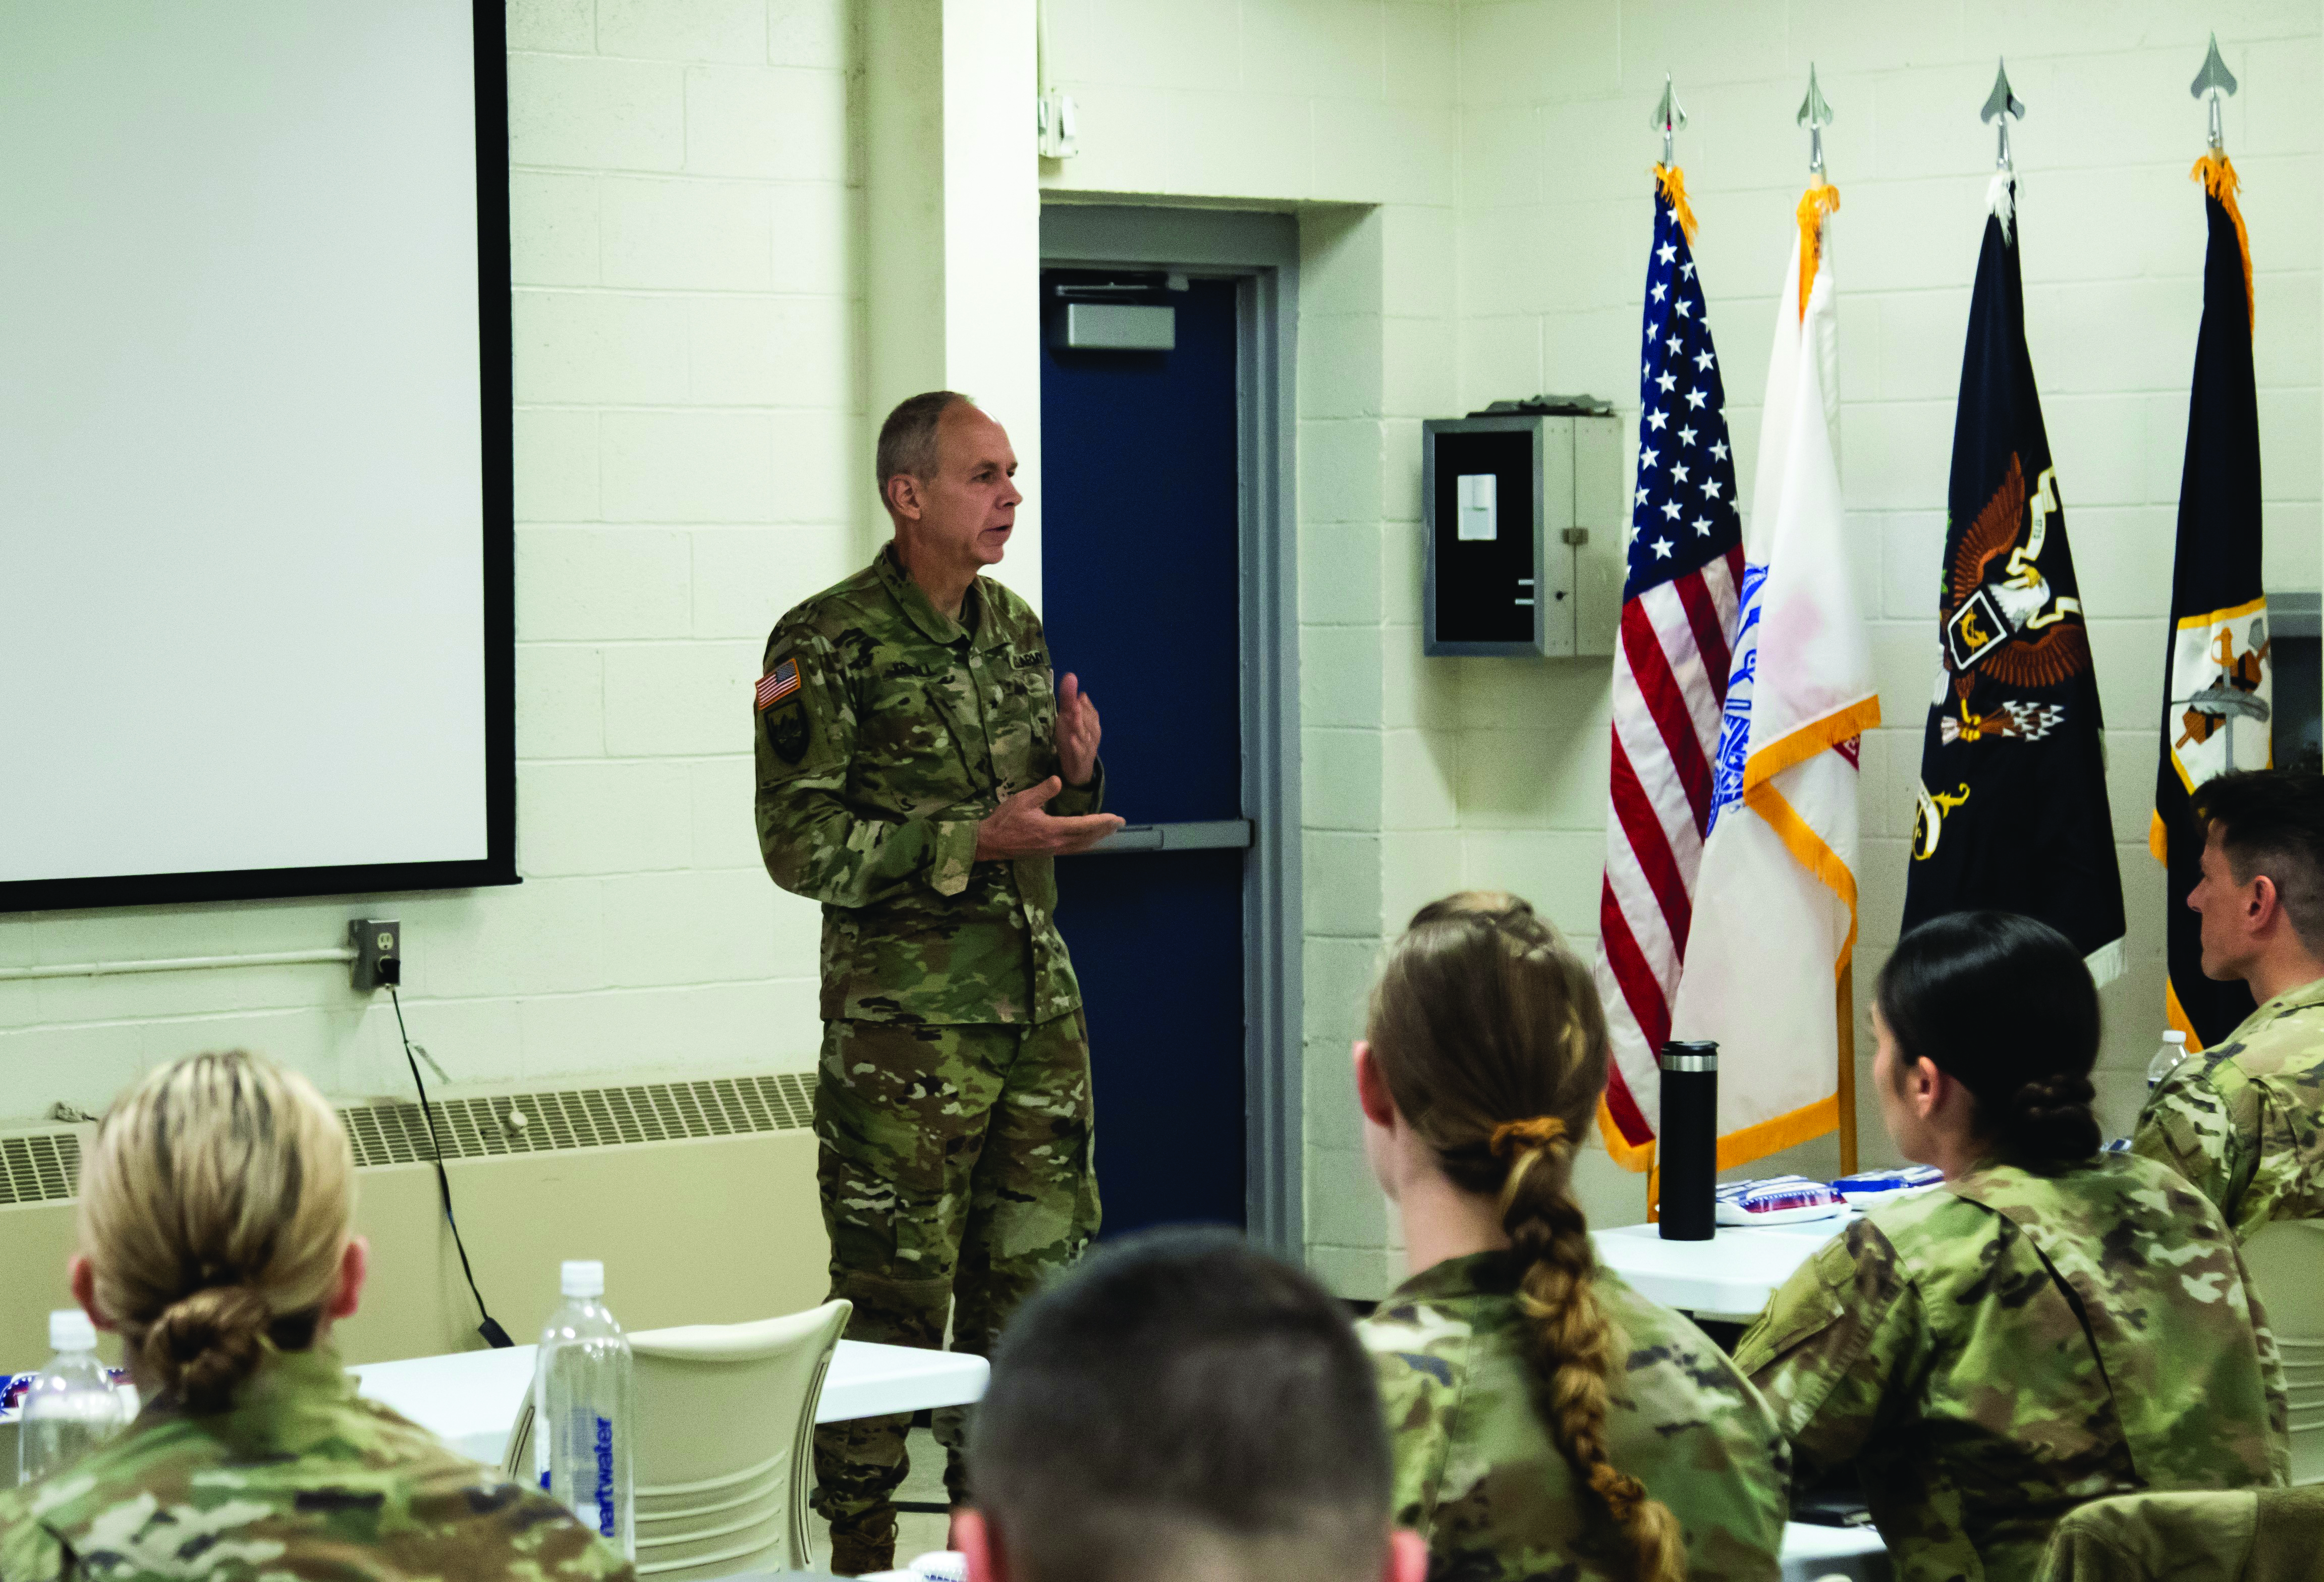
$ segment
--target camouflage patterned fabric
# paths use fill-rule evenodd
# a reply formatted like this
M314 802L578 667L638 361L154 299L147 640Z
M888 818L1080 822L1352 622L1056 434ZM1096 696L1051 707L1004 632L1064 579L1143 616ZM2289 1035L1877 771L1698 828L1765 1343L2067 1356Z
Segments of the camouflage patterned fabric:
M816 1097L822 1195L832 1243L831 1294L853 1302L848 1338L930 1347L941 1346L950 1309L953 1350L988 1355L1004 1320L1045 1277L1078 1259L1099 1227L1100 1208L1092 1161L1092 1101L1086 1040L1077 1013L1027 1029L841 1022L826 1023ZM816 1430L817 1511L833 1522L835 1544L893 1542L892 1493L906 1473L907 1415L829 1424ZM947 1449L946 1487L954 1503L966 1502L966 1411L954 1407L936 1413L936 1435Z
M2040 1582L2314 1582L2324 1549L2324 1485L2279 1490L2148 1494L2110 1497L2080 1506L2060 1522L2045 1560Z
M217 1415L187 1415L158 1397L121 1436L48 1478L0 1494L0 1576L7 1582L161 1582L321 1578L504 1578L511 1582L633 1577L631 1565L554 1503L464 1458L387 1408L362 1399L328 1349L277 1355L244 1384L233 1409Z
M2216 1204L2241 1241L2272 1220L2324 1218L2324 978L2282 994L2258 1007L2225 1041L2183 1061L2151 1095L2133 1133L2132 1150L2179 1171Z
M2167 1169L2132 1155L2106 1154L2054 1180L1988 1164L1921 1196L1878 1207L1825 1245L1789 1280L1738 1346L1736 1359L1775 1407L1802 1465L1825 1471L1853 1464L1903 1582L2032 1578L2055 1522L2084 1500L2132 1491L2242 1488L2282 1483L2286 1472L2286 1404L2281 1360L2246 1287L2241 1255L2215 1207Z
M1549 1434L1534 1404L1515 1291L1520 1271L1506 1254L1450 1259L1408 1280L1357 1328L1374 1358L1396 1457L1394 1522L1419 1531L1430 1545L1431 1577L1487 1582L1554 1577L1563 1582L1628 1575L1604 1549L1607 1523ZM1778 1559L1788 1505L1789 1453L1774 1413L1732 1364L1688 1319L1640 1296L1610 1271L1600 1270L1594 1289L1623 1336L1621 1372L1611 1383L1608 1432L1612 1461L1672 1509L1684 1529L1691 1578L1748 1581L1780 1576Z
M956 622L942 614L902 570L890 544L867 569L799 605L779 622L769 640L756 713L757 821L767 869L783 889L823 902L822 1018L936 1023L1043 1022L1079 1008L1078 985L1053 917L1056 900L1052 858L974 862L975 826L1004 798L1058 772L1056 701L1041 624L1020 597L988 577L975 579ZM1085 788L1065 788L1047 807L1058 816L1098 812L1103 800L1102 768Z
M1051 858L974 862L975 826L1004 798L1059 772L1053 679L1039 622L1025 602L995 580L976 578L955 621L939 613L888 547L862 571L789 611L772 632L756 698L757 819L767 869L781 887L824 902L821 1013L826 1022L816 1103L823 1210L832 1243L832 1293L854 1302L848 1337L938 1347L950 1305L954 1349L985 1351L1006 1317L1047 1272L1075 1259L1096 1230L1088 1053L1077 982L1054 919L1056 894ZM830 1425L816 1435L817 1508L833 1524L836 1569L864 1564L893 1542L892 1492L905 1474L904 1417ZM952 1410L938 1420L953 1497L964 1497L964 1413ZM1060 816L1098 811L1104 800L1102 767L1086 788L1065 788L1047 807Z

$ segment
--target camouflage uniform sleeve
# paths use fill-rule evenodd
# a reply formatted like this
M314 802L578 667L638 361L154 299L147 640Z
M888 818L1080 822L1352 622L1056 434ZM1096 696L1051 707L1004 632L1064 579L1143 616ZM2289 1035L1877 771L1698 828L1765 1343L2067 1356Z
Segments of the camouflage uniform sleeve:
M1908 1374L1926 1333L1917 1291L1904 1277L1891 1244L1869 1220L1858 1220L1826 1244L1786 1281L1736 1348L1735 1364L1764 1394L1801 1465L1825 1471L1852 1459L1895 1412L1888 1394L1891 1382Z
M2239 1241L2247 1240L2271 1220L2324 1218L2324 1065L2311 1062L2304 1069L2284 1072L2267 1082L2247 1081L2237 1101L2247 1100L2252 1118L2248 1128L2238 1128L2238 1141L2249 1140L2251 1158L2229 1222ZM2243 1102L2230 1104L2240 1121Z
M923 885L945 897L960 893L967 885L974 858L977 826L974 820L862 818L845 795L859 722L843 656L827 636L803 621L779 625L768 643L761 693L794 679L782 673L786 665L796 665L796 685L756 709L756 817L763 858L771 878L786 891L831 905L857 908L876 904Z
M2174 1170L2214 1204L2231 1225L2237 1219L2235 1206L2248 1180L2251 1168L2246 1131L2208 1075L2207 1062L2189 1059L2170 1074L2149 1097L2135 1125L2130 1151Z
M1372 1349L1377 1384L1390 1437L1393 1462L1391 1515L1394 1524L1428 1534L1433 1522L1451 1441L1447 1427L1457 1402L1449 1362L1427 1352ZM1368 1346L1379 1347L1394 1344L1393 1336L1366 1337Z
M0 1578L7 1582L60 1582L65 1575L66 1552L52 1533L36 1518L27 1501L28 1491L13 1489L0 1494Z

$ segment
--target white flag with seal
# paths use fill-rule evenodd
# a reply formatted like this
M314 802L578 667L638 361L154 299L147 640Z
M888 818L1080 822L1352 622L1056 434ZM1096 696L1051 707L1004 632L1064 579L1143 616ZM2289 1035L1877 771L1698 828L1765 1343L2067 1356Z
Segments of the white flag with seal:
M1673 1015L1673 1038L1720 1044L1719 1166L1729 1169L1834 1129L1843 1008L1839 1002L1856 934L1860 734L1880 723L1869 652L1849 570L1834 430L1837 419L1836 319L1829 230L1837 191L1820 182L1802 200L1791 266L1777 310L1750 516L1745 527L1742 603L1713 783L1712 815L1697 886L1693 925Z

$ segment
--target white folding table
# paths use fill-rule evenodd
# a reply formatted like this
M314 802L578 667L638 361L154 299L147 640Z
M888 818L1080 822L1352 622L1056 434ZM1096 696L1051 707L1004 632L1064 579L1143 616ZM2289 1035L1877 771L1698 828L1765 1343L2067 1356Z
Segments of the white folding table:
M507 1439L531 1382L537 1346L525 1346L354 1365L360 1394L392 1408L476 1461L497 1467L504 1458ZM826 1422L973 1402L982 1395L990 1372L987 1360L972 1355L844 1340L839 1341L817 1404L816 1420Z
M1665 1306L1701 1315L1743 1318L1757 1315L1788 1277L1852 1218L1853 1215L1775 1226L1720 1226L1710 1241L1665 1241L1655 1224L1625 1226L1592 1233L1599 1259L1644 1295Z

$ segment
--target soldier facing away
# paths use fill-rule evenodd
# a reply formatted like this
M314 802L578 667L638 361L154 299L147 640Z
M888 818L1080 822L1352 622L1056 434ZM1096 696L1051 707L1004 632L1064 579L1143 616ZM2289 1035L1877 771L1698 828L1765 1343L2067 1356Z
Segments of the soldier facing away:
M198 1055L153 1071L107 1112L80 1180L79 1251L69 1265L72 1292L99 1328L119 1330L147 1405L124 1432L49 1476L0 1494L0 1577L9 1582L222 1582L337 1577L590 1582L633 1577L630 1564L559 1505L466 1459L386 1407L359 1398L327 1344L332 1323L354 1313L366 1275L367 1246L351 1233L355 1185L351 1149L333 1111L306 1080L240 1053Z
M2287 1466L2284 1375L2233 1238L2213 1206L2168 1169L2127 1153L2102 1153L2088 1076L2099 1046L2098 996L2078 951L2045 923L1989 911L1934 918L1906 935L1882 970L1876 991L1873 1080L1891 1138L1905 1158L1937 1166L1946 1179L1925 1193L1876 1207L1824 1246L1782 1287L1736 1354L1780 1418L1799 1462L1823 1473L1853 1464L1901 1582L2031 1582L2057 1522L2084 1500L2144 1490L2236 1489L2282 1483Z
M2195 790L2191 804L2207 828L2200 878L2187 902L2201 916L2201 969L2211 979L2243 979L2258 1006L2225 1041L2181 1062L2151 1094L2133 1134L2133 1151L2176 1170L2216 1204L2239 1239L2246 1240L2271 1220L2324 1218L2324 776L2280 771L2258 771L2218 776Z
M1596 1265L1586 1223L1569 1189L1575 1147L1608 1080L1606 1024L1589 968L1523 901L1499 894L1462 894L1425 907L1388 956L1354 1060L1368 1155L1400 1217L1413 1275L1357 1328L1374 1361L1395 1454L1394 1519L1426 1539L1433 1577L1481 1582L1550 1577L1610 1582L1770 1582L1776 1577L1788 1502L1789 1454L1773 1413L1750 1383L1696 1326Z
M1047 1273L1076 1259L1098 1229L1089 1056L1078 985L1055 920L1054 856L1084 850L1122 824L1104 813L1098 711L1069 673L1055 692L1040 623L1021 597L979 572L1001 560L1014 526L1016 459L1001 427L957 393L936 391L903 401L882 424L875 470L895 534L869 568L788 612L771 633L755 698L758 828L768 872L783 889L823 902L821 1013L825 1025L815 1106L821 1203L831 1245L831 1296L853 1301L850 1339L941 1347L949 1313L954 1349L987 1355L1003 1321ZM845 1575L886 1568L893 1560L894 1490L906 1473L905 1415L825 1426L816 1437L816 1509L833 1524L833 1568ZM936 1414L952 1504L966 1502L964 1411Z

